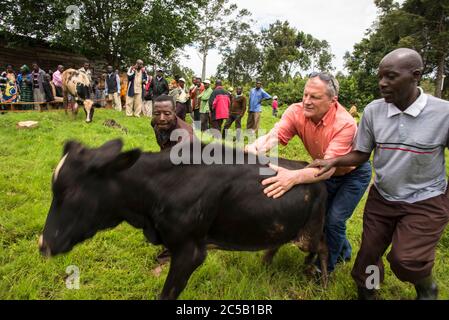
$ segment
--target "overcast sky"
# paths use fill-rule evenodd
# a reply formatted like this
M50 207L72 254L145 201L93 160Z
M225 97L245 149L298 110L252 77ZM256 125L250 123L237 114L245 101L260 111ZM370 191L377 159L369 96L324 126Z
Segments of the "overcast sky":
M321 40L326 40L330 43L332 52L335 56L333 64L337 71L343 69L343 57L346 51L352 51L354 44L360 41L364 36L367 29L371 27L377 16L377 9L374 4L374 0L241 0L236 2L240 8L246 8L252 13L252 17L256 22L255 30L260 31L261 27L266 27L277 20L287 20L296 28L312 35ZM186 48L185 52L189 55L190 59L183 58L181 61L183 65L193 69L197 74L201 75L202 64L194 48ZM207 77L214 75L221 58L215 50L210 55L207 62Z

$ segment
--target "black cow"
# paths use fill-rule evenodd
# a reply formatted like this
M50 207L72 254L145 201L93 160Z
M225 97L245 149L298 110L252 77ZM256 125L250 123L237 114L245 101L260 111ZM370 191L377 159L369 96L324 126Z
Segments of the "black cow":
M225 165L174 165L170 160L170 150L159 153L143 153L137 149L122 153L122 142L114 139L97 149L89 149L76 142L68 142L64 147L64 156L55 171L52 184L53 198L43 233L39 240L40 251L47 256L52 256L70 251L77 244L93 236L100 230L112 228L125 221L137 228L142 229L147 239L155 245L163 244L172 254L170 269L161 295L161 299L176 299L185 287L192 273L205 259L208 245L213 245L225 250L255 251L268 249L267 260L271 259L277 248L286 243L293 241L303 250L312 253L305 261L311 263L313 255L318 252L323 272L323 285L327 280L327 248L325 244L323 229L327 194L324 183L296 186L281 198L274 200L264 195L261 181L266 177L260 175L261 164ZM306 164L294 161L279 159L279 165L291 169L303 168ZM248 164L248 154L244 161Z

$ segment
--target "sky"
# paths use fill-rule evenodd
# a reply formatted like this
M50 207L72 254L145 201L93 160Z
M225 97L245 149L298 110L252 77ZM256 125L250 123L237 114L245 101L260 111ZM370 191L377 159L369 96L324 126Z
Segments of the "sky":
M321 40L327 40L331 47L331 51L335 56L333 64L337 71L343 71L344 65L343 57L346 51L352 52L353 46L364 37L367 29L371 27L376 18L378 13L373 0L249 0L241 0L237 2L239 8L246 8L252 13L252 17L256 22L254 30L260 31L261 27L266 27L277 20L288 20L292 26L299 30L306 32ZM194 70L196 74L201 75L202 64L195 49L188 47L184 51L190 58L181 58L181 64ZM217 66L221 63L221 58L217 51L213 50L208 57L206 73L208 77L215 74Z

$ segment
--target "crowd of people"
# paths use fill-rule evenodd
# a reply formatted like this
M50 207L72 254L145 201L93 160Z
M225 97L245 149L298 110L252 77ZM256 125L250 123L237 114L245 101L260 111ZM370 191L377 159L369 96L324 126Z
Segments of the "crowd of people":
M247 128L254 132L258 132L262 101L272 99L273 116L277 118L278 99L265 92L260 81L256 81L256 86L249 93L248 99L244 93L242 87L238 87L235 93L232 87L225 89L221 80L217 80L213 83L207 79L202 80L201 77L192 77L191 86L187 89L187 81L183 78L176 75L172 81L167 82L162 68L157 68L154 78L144 66L144 62L139 59L136 64L128 69L125 78L111 66L106 66L106 72L99 77L95 77L88 61L78 71L83 72L87 75L91 84L90 98L95 101L95 107L102 107L106 105L105 101L110 101L113 108L118 111L125 109L126 116L133 117L139 117L143 116L152 117L154 101L161 95L167 95L173 97L177 116L184 121L187 114L191 114L192 119L202 131L212 128L222 131L229 129L235 121L236 129L242 129L241 121L247 110L248 114ZM40 110L42 106L53 102L55 107L62 107L63 95L62 73L66 70L63 65L58 65L55 72L42 70L37 63L32 63L32 70L26 65L21 66L19 74L15 72L12 65L8 65L0 77L0 100L2 108L6 109L7 104L22 103L16 105L14 109L23 110ZM22 104L29 101L31 104Z

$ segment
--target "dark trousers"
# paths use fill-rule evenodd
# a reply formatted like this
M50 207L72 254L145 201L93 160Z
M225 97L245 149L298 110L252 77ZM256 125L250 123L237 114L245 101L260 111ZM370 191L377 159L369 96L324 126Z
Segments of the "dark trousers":
M209 113L201 113L200 115L201 127L201 131L203 131L203 132L208 130L210 126L210 117Z
M182 119L184 122L186 117L187 111L187 103L183 103L177 102L176 105L176 115L181 119Z
M220 119L218 120L213 120L212 123L212 128L217 130L221 132L222 130L223 123L225 119Z
M328 193L326 218L325 223L325 230L327 243L329 252L328 263L328 271L332 273L339 259L346 260L350 260L352 253L352 249L346 234L346 225L347 221L352 215L354 211L364 194L370 183L372 174L372 169L370 163L366 162L351 172L343 176L333 177L326 181L326 185Z
M392 247L387 256L392 271L401 281L415 283L431 275L435 257L435 248L449 220L449 201L448 194L442 195L413 204L402 202L395 202L384 200L374 185L370 190L363 217L363 230L361 247L352 271L352 276L359 287L366 287L366 279L371 275L367 273L367 266L378 266L380 273L380 283L384 278L384 269L382 257L391 243Z
M241 128L242 127L241 122L241 115L231 114L229 118L226 122L223 131L223 137L225 137L226 131L227 130L231 127L234 122L236 123L235 127L237 132L237 137L236 135L237 140L240 140Z

